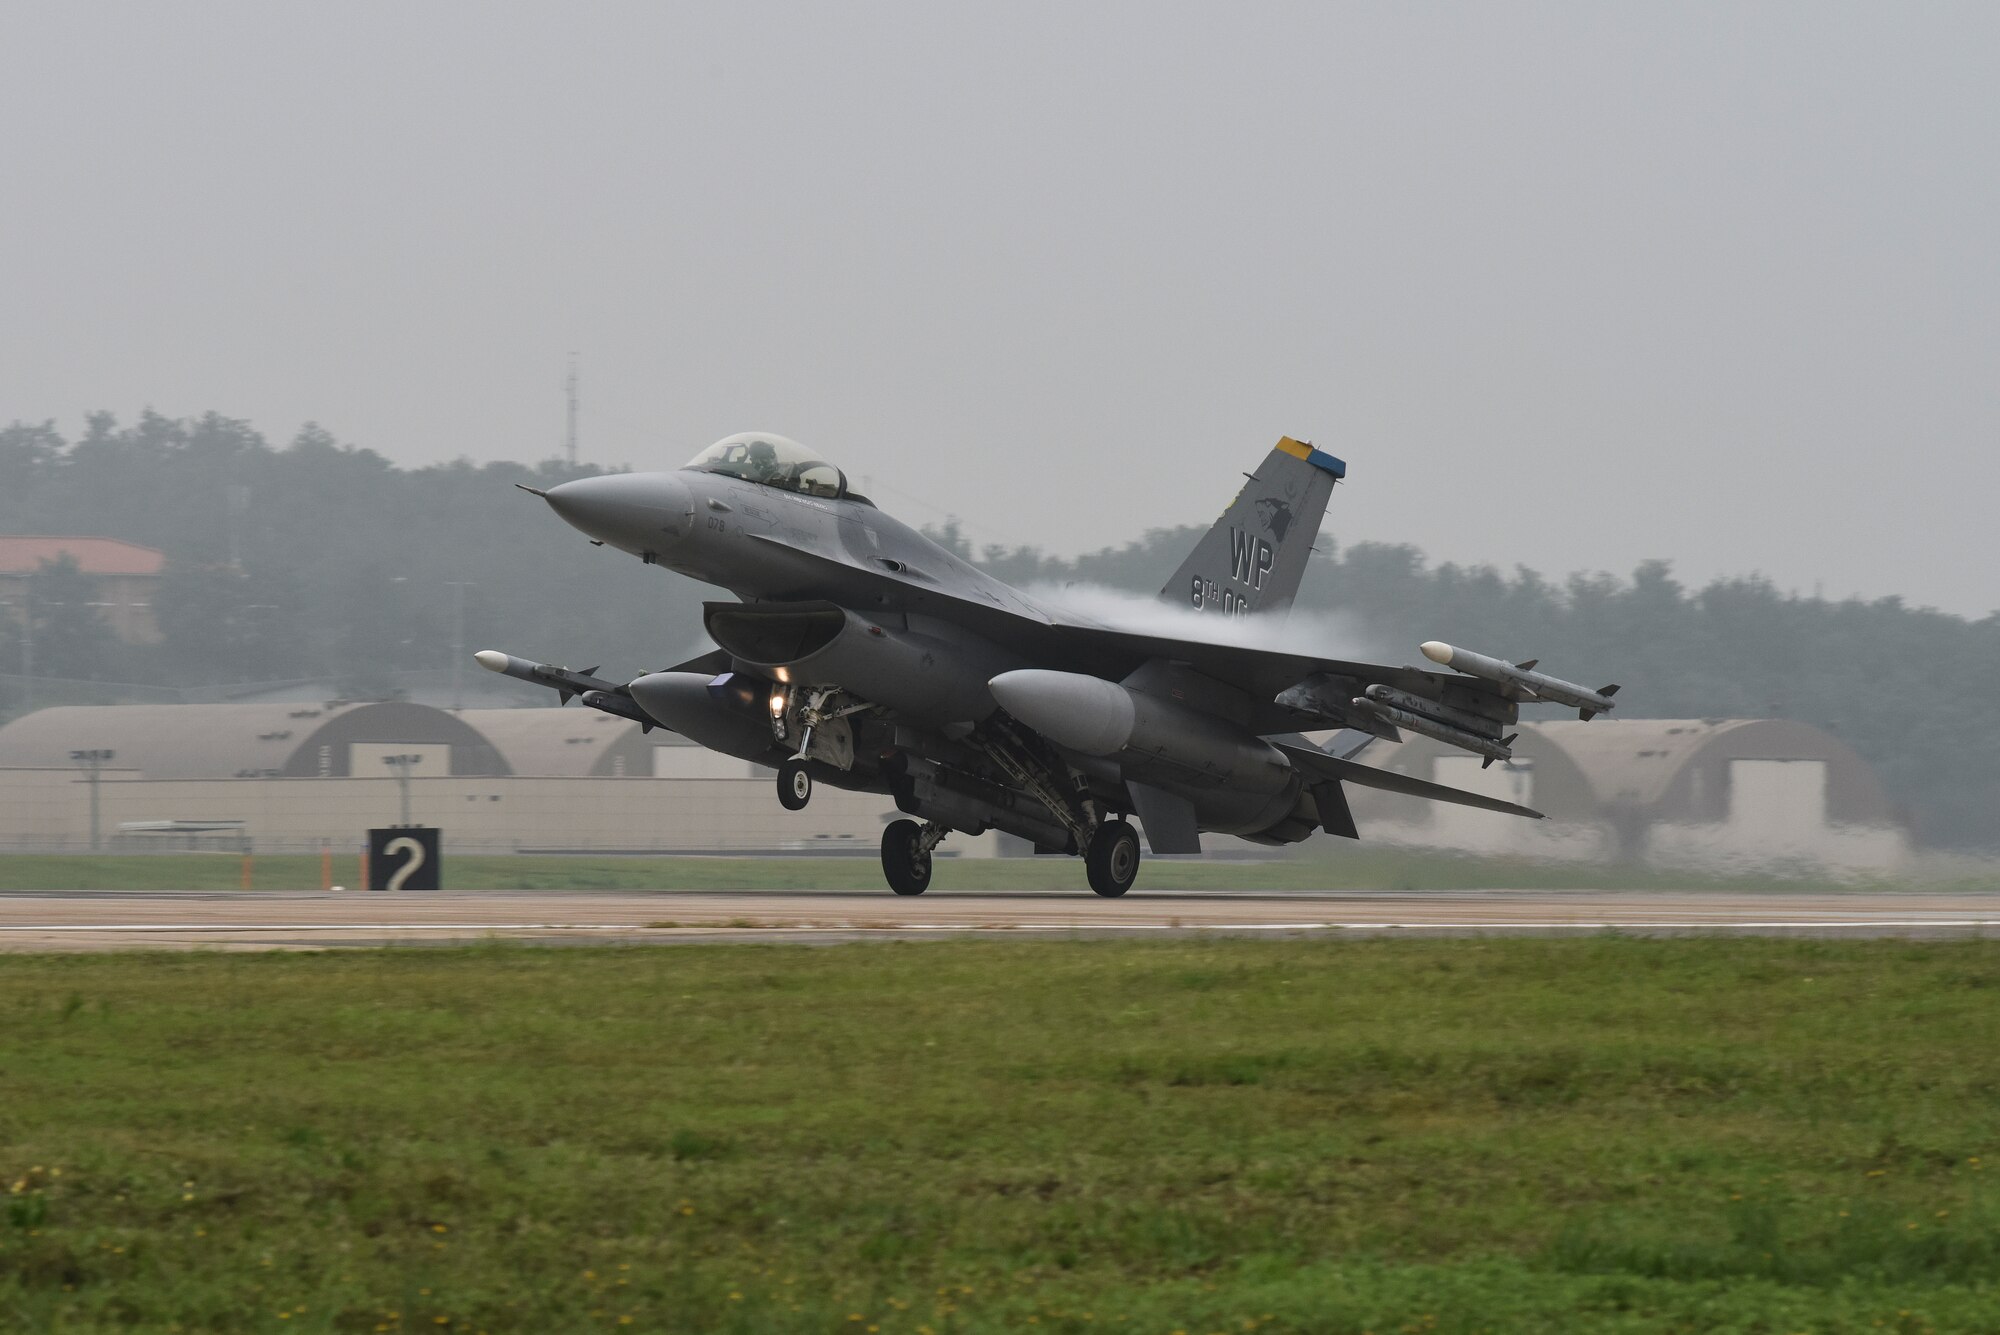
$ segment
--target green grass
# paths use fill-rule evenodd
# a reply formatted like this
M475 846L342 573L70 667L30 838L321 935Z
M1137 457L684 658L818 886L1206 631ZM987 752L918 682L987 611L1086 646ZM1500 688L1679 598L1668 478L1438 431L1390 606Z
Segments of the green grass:
M1554 864L1520 859L1457 857L1364 847L1317 849L1312 856L1250 862L1148 860L1138 888L1303 891L1383 890L1724 888L1786 890L1828 888L1826 878L1728 877L1628 866ZM446 847L445 885L458 890L883 889L880 867L875 857L781 858L669 856L621 857L452 854ZM58 855L0 854L0 890L235 890L243 887L243 857L233 854L190 853L141 855ZM1082 890L1086 880L1079 860L1065 857L940 860L934 884L937 891ZM323 882L319 856L258 855L251 861L251 890L318 890ZM358 857L346 855L333 858L333 883L354 890L359 882ZM1924 889L1999 889L1988 877L1981 883L1922 885ZM1899 888L1871 882L1870 889Z
M517 947L323 954L0 957L0 1328L28 1330L979 1332L1929 1331L2000 1327L2000 1091L2000 946L1984 943L1592 940L1012 942L551 950Z

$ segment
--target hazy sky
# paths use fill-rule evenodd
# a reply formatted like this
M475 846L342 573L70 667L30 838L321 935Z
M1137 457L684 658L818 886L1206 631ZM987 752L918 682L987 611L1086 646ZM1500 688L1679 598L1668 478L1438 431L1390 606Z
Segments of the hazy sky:
M15 3L0 8L0 420L52 418L74 431L88 409L228 412L284 440L306 419L402 461L544 457L561 443L565 356L581 358L586 458L668 468L735 429L774 429L811 443L912 521L958 513L976 541L1032 542L1066 554L1214 515L1280 433L1308 438L1351 464L1329 525L1336 539L1412 541L1436 558L1614 570L1669 556L1688 580L1759 570L1805 592L1888 594L1977 615L2000 606L2000 4L1949 4L809 5Z

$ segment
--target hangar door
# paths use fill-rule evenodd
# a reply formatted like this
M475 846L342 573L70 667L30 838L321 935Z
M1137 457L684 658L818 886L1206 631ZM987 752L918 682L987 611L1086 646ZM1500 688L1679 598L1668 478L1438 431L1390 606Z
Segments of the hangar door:
M1739 759L1730 761L1730 822L1770 833L1813 834L1826 828L1827 762L1823 760L1779 760Z

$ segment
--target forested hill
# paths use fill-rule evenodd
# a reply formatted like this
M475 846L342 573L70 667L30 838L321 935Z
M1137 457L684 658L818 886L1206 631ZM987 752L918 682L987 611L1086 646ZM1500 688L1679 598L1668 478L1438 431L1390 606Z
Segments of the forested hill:
M38 597L37 673L178 685L330 676L355 697L383 692L396 672L447 667L461 596L467 645L634 672L676 660L678 651L699 641L701 589L587 542L514 483L544 488L601 469L503 463L400 468L373 451L345 446L314 425L276 447L243 422L214 415L182 422L148 414L129 426L97 414L80 440L66 441L49 427L17 424L0 430L0 532L111 536L159 548L169 559L155 608L166 642L150 650L111 645L74 615L86 598L62 596L62 572L48 572L51 597ZM18 672L18 647L0 644L0 671Z
M155 605L166 642L150 649L116 645L96 619L87 582L58 569L37 576L37 674L178 686L331 675L349 694L388 691L395 672L447 667L461 592L467 644L630 673L674 661L695 646L705 589L584 541L511 484L547 485L599 470L505 463L401 468L311 426L276 446L243 422L214 415L181 421L148 414L128 425L98 414L75 441L42 424L0 428L0 532L113 536L165 550L170 563ZM1338 543L1336 519L1299 599L1303 614L1330 614L1327 635L1416 662L1418 642L1439 638L1504 657L1538 657L1558 675L1622 684L1621 713L1665 717L1779 716L1806 720L1843 736L1877 767L1928 843L1994 846L2000 837L2000 700L1986 686L2000 662L2000 614L1973 621L1889 600L1831 602L1785 594L1755 576L1684 589L1662 560L1622 578L1596 573L1552 581L1530 571L1428 564L1413 547ZM1064 560L1029 549L969 551L953 525L936 535L1011 583L1089 583L1150 594L1193 546L1197 529L1156 530L1127 545ZM20 638L10 618L0 618L0 675L19 672Z

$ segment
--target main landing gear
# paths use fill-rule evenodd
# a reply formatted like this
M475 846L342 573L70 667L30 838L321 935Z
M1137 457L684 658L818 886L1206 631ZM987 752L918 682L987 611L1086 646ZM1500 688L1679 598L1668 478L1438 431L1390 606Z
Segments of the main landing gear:
M904 896L922 895L929 887L933 872L933 851L948 831L937 823L900 819L886 826L881 843L881 861L886 881L896 894ZM1084 854L1089 883L1096 895L1109 898L1122 897L1135 883L1141 857L1138 836L1133 826L1120 818L1102 821L1092 835Z
M1093 832L1084 852L1089 885L1098 896L1113 898L1123 896L1135 882L1140 862L1140 851L1137 833L1130 823L1121 819L1103 820Z
M779 769L777 783L779 801L786 810L795 811L804 809L809 803L813 789L813 779L804 761L795 758L785 762Z
M914 820L903 819L892 822L885 828L881 844L881 857L884 874L892 890L898 895L910 896L923 894L931 882L933 863L932 852L947 831L935 823L920 824Z

